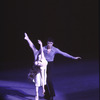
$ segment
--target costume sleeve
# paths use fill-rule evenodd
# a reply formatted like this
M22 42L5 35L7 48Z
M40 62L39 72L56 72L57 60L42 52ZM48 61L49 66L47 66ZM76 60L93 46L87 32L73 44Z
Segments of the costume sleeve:
M60 54L68 58L74 59L75 57L67 53L60 50L61 49L56 48L56 52L54 53Z

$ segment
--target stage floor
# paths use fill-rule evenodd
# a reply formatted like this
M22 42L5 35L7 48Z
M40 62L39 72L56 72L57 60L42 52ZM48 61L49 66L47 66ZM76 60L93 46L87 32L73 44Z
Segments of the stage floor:
M68 63L64 61L59 62L55 62L54 72L53 82L55 90L56 95L54 98L54 100L99 100L99 64L98 60L80 60L79 62L77 61L70 63ZM0 100L34 100L35 94L35 88L34 83L28 80L27 77L28 71L29 73L30 65L28 68L28 62L27 64L23 63L17 63L11 62L13 63L1 63L0 78ZM42 91L42 87L40 87L39 89L40 99L38 100L45 100L43 97ZM14 67L9 67L9 66L13 66Z

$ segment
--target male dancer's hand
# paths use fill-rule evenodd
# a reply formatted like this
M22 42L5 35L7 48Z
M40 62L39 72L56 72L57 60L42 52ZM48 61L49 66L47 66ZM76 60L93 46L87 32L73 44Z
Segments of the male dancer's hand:
M80 57L76 57L73 59L83 59Z

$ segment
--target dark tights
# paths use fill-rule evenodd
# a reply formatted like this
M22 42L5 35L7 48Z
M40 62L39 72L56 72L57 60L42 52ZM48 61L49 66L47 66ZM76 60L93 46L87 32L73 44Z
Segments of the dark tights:
M53 70L53 62L48 62L47 71L47 85L45 85L45 96L49 97L52 96L52 97L55 96L55 93L52 81L53 74L52 76L53 72L52 74Z

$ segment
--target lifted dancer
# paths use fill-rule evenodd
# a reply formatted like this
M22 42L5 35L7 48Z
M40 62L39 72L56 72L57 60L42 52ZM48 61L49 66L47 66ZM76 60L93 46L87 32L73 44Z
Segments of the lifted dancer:
M28 75L29 78L32 79L33 82L35 82L36 92L35 100L38 100L39 99L39 95L38 91L40 86L42 86L43 92L44 95L45 91L44 85L46 85L46 81L47 77L46 72L48 62L46 60L44 56L43 47L41 40L38 40L38 42L40 46L40 54L38 51L35 47L34 45L29 38L27 34L28 33L24 33L25 35L24 39L27 40L28 43L32 50L34 54L35 59L33 68Z

